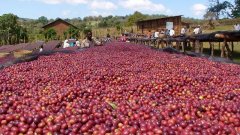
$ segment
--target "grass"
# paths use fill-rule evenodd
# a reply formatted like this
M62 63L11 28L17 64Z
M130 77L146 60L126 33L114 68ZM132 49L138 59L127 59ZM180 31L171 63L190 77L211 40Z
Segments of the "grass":
M240 63L240 42L234 42L234 50L232 56L233 54L233 61L239 63ZM233 30L233 25L225 25L221 26L216 26L214 30L203 30L204 33L209 33L219 31L229 31ZM219 49L219 43L215 43L214 48L215 48L214 51L214 56L220 56L221 54L221 45ZM208 43L204 43L204 48L203 52L206 54L209 54L210 50L210 47ZM231 50L231 47L230 48Z
M209 33L219 31L229 31L233 30L233 26L231 25L226 25L222 26L216 26L215 29L211 30L203 30L204 33Z
M240 63L240 42L234 42L234 50L232 55L234 63L235 62ZM221 53L221 47L222 43L221 43L219 48L219 43L214 43L214 56L220 57ZM208 54L210 54L210 47L208 43L204 43L203 48L204 46L203 53ZM231 46L229 46L230 48L231 50Z

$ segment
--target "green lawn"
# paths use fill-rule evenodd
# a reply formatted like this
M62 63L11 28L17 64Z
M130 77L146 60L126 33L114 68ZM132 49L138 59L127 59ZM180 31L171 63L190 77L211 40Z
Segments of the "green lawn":
M216 26L214 30L203 30L204 33L209 33L217 31L229 31L233 30L233 26L231 25L225 25L223 26Z

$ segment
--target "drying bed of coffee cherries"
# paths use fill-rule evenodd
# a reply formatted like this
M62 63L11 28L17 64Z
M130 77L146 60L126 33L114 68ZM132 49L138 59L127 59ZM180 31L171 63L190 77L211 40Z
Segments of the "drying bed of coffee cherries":
M114 44L99 47L91 48L71 54L65 54L59 53L48 56L42 56L37 60L30 62L22 63L11 66L0 71L0 134L14 135L21 134L46 134L50 135L59 134L107 135L128 135L132 134L147 135L159 134L168 135L196 135L201 134L206 135L210 134L217 135L227 134L236 135L240 133L240 65L213 62L203 58L195 58L183 55L166 53L150 49L144 46L121 43L112 43Z

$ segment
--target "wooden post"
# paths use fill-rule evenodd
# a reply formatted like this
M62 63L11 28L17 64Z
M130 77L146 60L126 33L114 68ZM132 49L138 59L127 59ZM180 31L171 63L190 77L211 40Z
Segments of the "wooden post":
M214 45L211 41L210 43L209 41L210 47L211 51L210 49L211 53L210 52L211 56L214 56Z
M232 55L234 52L234 43L232 41L231 43Z
M161 48L164 48L164 41L161 41Z
M200 45L200 52L202 55L203 51L203 42L201 42Z
M225 55L225 44L226 42L225 39L221 49L221 57L224 57Z
M180 42L177 41L176 44L176 48L178 51L180 47L178 46L180 46Z
M200 44L199 40L196 40L195 43L195 52L198 53L200 52Z
M232 55L231 51L227 42L226 41L226 46L225 44L226 50L227 58L232 59Z
M195 45L196 47L195 42L197 41L193 41L192 44L192 51L195 51Z
M185 52L185 47L187 46L188 42L183 42L182 47L182 51Z
M156 40L157 49L159 49L160 48L160 44L159 40Z

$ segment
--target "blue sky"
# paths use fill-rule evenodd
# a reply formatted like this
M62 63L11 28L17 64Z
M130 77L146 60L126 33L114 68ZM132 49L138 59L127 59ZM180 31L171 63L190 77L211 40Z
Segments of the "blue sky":
M0 15L7 13L12 13L17 15L20 17L36 19L41 16L45 16L50 19L50 17L54 19L58 17L65 18L73 18L80 17L82 18L90 15L94 16L99 15L105 16L110 15L123 15L131 14L135 11L139 11L143 13L150 14L155 14L178 15L184 15L184 17L202 18L203 14L206 9L208 4L208 0L0 0Z

